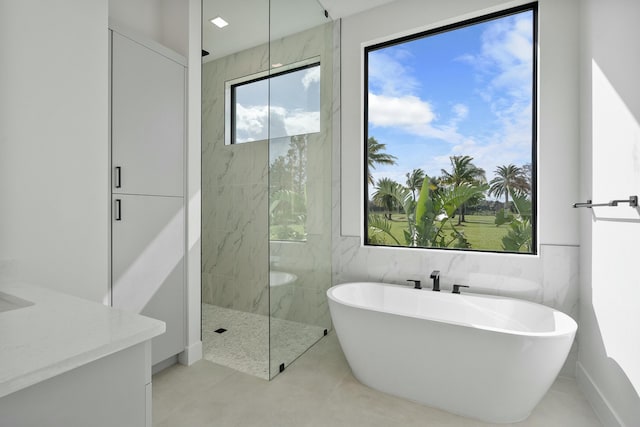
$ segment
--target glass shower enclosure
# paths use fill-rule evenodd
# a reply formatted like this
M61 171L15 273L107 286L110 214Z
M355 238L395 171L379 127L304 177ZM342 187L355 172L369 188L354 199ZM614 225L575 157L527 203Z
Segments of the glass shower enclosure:
M210 53L203 57L202 78L203 137L202 142L202 333L204 358L266 379L273 378L322 337L331 326L325 292L331 286L331 176L333 93L333 24L317 0L253 0L249 3L225 0L203 0L203 49ZM229 25L218 29L209 20L218 17L225 19Z

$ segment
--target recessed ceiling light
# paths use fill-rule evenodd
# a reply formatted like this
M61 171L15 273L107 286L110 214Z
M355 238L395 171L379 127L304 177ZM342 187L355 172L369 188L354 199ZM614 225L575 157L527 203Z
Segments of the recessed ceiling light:
M222 17L218 16L218 17L211 19L210 22L217 26L217 27L222 28L228 25L228 21L227 23Z

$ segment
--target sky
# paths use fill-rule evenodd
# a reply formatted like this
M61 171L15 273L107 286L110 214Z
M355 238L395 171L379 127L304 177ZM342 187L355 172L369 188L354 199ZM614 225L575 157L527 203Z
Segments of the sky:
M270 78L236 86L236 142L246 142L278 138L308 133L319 132L320 128L320 66L316 65L294 71L272 76Z
M473 164L484 169L488 180L492 179L497 166L512 164L519 166L531 162L532 129L532 11L525 12L402 43L368 51L368 136L386 145L386 152L397 157L396 166L377 165L372 172L375 180L386 177L405 185L407 172L420 167L430 176L441 176L441 169L451 170L449 156L468 155L474 158Z

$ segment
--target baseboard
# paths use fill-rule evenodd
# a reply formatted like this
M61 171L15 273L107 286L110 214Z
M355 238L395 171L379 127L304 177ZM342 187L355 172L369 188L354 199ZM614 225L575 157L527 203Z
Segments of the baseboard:
M197 341L197 342L185 347L184 351L178 355L178 360L181 365L189 366L198 361L202 359L203 355L202 341Z
M152 366L152 375L154 375L176 364L178 361L177 355L174 355L164 360L159 362Z
M600 420L605 427L624 427L624 425L605 397L581 363L577 361L576 366L576 377L577 383Z

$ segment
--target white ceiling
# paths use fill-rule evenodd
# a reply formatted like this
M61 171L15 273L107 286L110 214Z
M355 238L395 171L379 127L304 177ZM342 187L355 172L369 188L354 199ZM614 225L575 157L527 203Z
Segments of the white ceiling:
M341 18L361 12L370 9L372 9L381 5L391 2L395 0L318 0L329 13L332 18L335 19Z
M324 9L328 11L331 19L337 19L370 9L394 0L257 0L203 0L203 49L211 54L204 59L208 61L259 45L267 43L271 34L271 39L277 39L289 34L293 34L329 21L324 15ZM221 16L230 24L221 30L209 22L214 17Z

